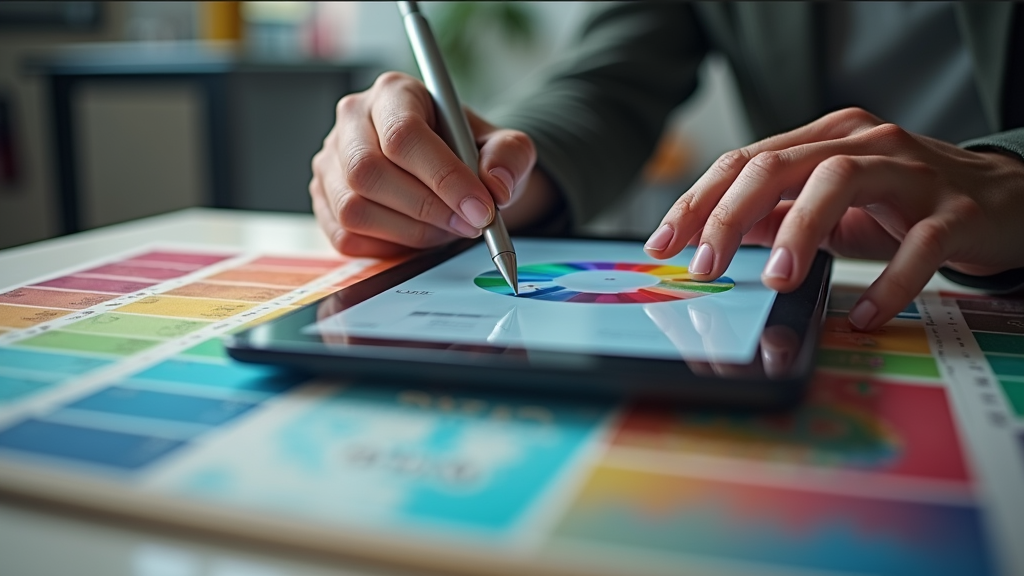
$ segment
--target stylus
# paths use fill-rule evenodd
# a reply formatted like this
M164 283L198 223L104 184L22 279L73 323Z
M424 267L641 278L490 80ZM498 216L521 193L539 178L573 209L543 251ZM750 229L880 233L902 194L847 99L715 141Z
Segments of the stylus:
M398 5L413 52L424 82L434 101L439 117L439 134L474 174L478 175L479 154L476 143L437 44L427 22L415 1L398 1ZM495 206L495 215L491 222L481 231L495 267L518 296L517 257L511 240L499 211Z

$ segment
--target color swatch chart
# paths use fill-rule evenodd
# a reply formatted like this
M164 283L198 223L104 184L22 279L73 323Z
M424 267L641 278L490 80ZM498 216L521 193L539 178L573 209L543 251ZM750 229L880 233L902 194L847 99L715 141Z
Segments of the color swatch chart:
M45 461L53 457L87 467L134 470L189 444L210 430L247 412L271 395L297 383L295 378L228 361L219 340L220 335L281 315L320 298L391 264L364 260L235 254L153 248L0 292L0 444L7 455Z
M876 333L852 332L845 317L860 291L834 286L821 342L819 369L805 402L789 413L739 414L660 404L606 402L323 380L303 382L295 375L229 361L215 336L278 315L389 264L316 258L219 254L166 248L146 251L0 294L0 325L10 327L0 343L0 489L32 491L32 479L47 478L50 498L67 501L88 487L89 504L173 522L389 561L393 557L441 570L545 574L882 574L976 575L1024 573L1018 534L1024 534L1024 425L1020 392L1024 384L1024 309L1019 301L927 293Z

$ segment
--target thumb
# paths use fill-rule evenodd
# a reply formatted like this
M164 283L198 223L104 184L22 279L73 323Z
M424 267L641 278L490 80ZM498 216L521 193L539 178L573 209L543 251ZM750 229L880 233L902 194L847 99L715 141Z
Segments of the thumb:
M467 111L467 116L480 148L479 170L479 178L488 189L498 206L506 206L511 203L522 183L526 181L536 162L536 149L531 138L524 133L516 130L497 128L481 119L471 112Z

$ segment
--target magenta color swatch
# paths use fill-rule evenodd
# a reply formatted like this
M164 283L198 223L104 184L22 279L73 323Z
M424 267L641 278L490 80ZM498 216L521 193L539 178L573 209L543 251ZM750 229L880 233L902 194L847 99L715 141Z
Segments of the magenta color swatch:
M94 278L79 277L71 275L58 278L39 283L34 286L50 287L77 290L84 290L117 294L127 294L151 287L155 283Z

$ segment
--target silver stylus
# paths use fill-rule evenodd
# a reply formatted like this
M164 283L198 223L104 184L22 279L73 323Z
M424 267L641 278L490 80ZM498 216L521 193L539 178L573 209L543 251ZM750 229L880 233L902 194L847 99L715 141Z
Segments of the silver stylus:
M439 117L439 133L462 161L478 176L479 153L476 144L438 46L426 20L420 12L416 1L398 1L398 5L403 17L405 28L424 82L434 101ZM495 215L490 224L483 228L482 233L495 267L518 296L517 258L514 248L500 213L495 206Z

